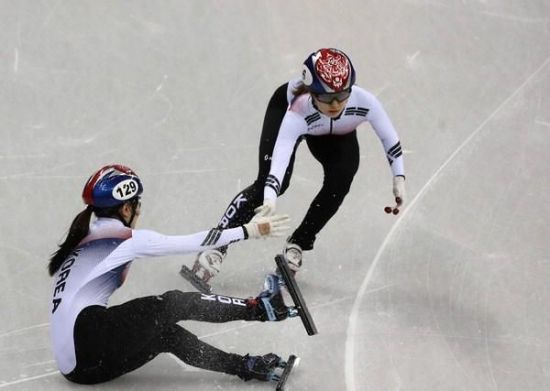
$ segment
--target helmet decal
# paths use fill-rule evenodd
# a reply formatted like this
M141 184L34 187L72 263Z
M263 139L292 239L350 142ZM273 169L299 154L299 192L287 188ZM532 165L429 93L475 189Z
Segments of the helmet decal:
M113 188L112 193L113 198L118 200L125 201L130 199L136 196L138 192L138 185L136 180L132 178L124 180L120 182Z
M140 195L143 191L143 187L140 180L133 170L123 165L117 164L113 164L102 167L98 170L89 178L84 187L82 195L85 204L100 208L105 208L120 205L129 200Z
M314 57L315 71L321 80L334 91L341 91L347 83L351 72L351 68L348 59L340 52L329 49L321 49Z
M355 84L355 71L351 62L347 55L338 49L330 48L323 48L309 55L303 63L302 82L309 87L310 92L318 94L341 92L350 88Z

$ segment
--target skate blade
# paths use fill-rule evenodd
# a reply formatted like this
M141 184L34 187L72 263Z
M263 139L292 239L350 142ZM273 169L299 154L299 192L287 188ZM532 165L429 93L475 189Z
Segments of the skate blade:
M301 359L294 355L290 355L288 359L284 365L284 369L277 381L276 391L284 391L286 383L293 369L298 366L300 360Z
M187 266L183 265L180 271L180 275L184 278L200 292L206 294L212 294L212 289L210 285L201 279L196 276L196 274L191 271Z
M280 254L275 257L276 263L281 276L292 299L304 326L308 335L312 336L318 333L317 329L309 310L298 285L289 267L286 258Z

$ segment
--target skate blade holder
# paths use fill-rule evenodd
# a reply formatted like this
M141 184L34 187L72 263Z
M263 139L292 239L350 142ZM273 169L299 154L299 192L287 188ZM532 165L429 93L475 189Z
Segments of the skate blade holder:
M212 294L212 287L207 283L203 280L196 276L197 275L191 271L187 266L183 265L180 271L180 275L184 278L199 291L204 294Z
M290 355L288 359L282 367L283 371L280 376L274 376L273 381L277 381L276 391L284 391L286 383L293 369L298 366L299 362L300 362L300 358L294 355Z
M298 285L284 255L279 254L274 258L281 276L294 303L295 307L290 309L289 316L296 316L296 312L300 317L308 335L312 336L318 333L317 329Z

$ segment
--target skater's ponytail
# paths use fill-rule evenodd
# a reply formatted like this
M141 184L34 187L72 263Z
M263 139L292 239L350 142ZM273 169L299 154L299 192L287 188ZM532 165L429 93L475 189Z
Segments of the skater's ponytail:
M57 272L70 253L82 240L88 234L90 221L93 210L93 206L88 205L86 209L79 213L74 219L70 227L65 241L61 244L56 252L52 254L48 266L49 275L52 276Z

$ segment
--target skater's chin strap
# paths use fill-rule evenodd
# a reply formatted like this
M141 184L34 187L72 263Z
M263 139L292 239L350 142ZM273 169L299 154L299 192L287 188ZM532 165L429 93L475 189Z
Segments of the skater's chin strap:
M106 208L93 208L94 213L99 217L106 217L115 218L122 222L125 227L131 228L131 225L135 218L137 214L137 209L141 206L140 197L136 197L126 202L130 204L131 212L130 218L127 222L122 214L120 210L122 206L120 205L114 207Z
M126 227L131 228L132 223L136 215L137 210L141 205L140 197L136 197L128 201L129 205L130 203L131 211L131 215L127 223L123 217L120 213L120 211L117 212L118 216L121 221Z

